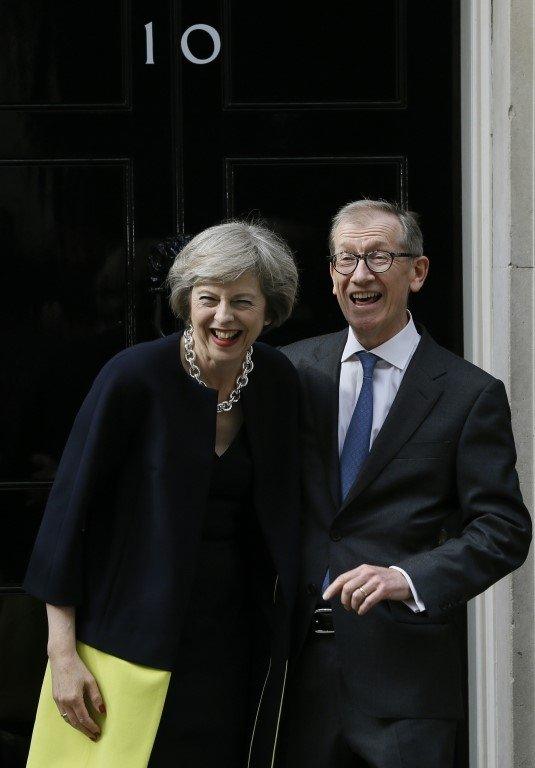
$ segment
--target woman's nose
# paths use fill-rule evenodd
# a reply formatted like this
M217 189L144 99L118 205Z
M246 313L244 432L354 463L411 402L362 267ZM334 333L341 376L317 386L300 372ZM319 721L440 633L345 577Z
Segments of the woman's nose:
M222 301L218 305L216 311L214 319L218 322L223 323L233 321L234 317L230 303Z

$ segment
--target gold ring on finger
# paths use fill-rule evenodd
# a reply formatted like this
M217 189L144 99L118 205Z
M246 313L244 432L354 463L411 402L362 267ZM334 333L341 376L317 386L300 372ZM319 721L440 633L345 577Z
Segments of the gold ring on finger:
M368 596L368 593L366 592L362 586L359 586L358 588L364 597L365 600Z

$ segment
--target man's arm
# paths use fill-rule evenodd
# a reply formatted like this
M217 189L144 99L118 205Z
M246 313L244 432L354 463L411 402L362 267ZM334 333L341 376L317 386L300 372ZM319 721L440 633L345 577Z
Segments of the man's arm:
M494 379L482 391L474 403L462 430L457 453L457 490L461 514L462 531L460 535L431 550L413 556L397 563L395 568L386 568L364 564L339 576L324 594L326 600L340 593L343 606L363 616L379 602L386 599L405 602L409 607L412 593L429 614L441 614L464 603L522 564L528 553L532 530L530 516L522 500L515 466L516 454L511 426L509 405L503 384Z
M522 564L528 553L532 532L530 515L522 500L516 469L516 454L506 393L502 382L493 379L481 392L468 415L459 440L457 454L457 490L463 527L460 536L449 540L433 550L418 554L396 564L408 573L428 611L441 613L464 603Z

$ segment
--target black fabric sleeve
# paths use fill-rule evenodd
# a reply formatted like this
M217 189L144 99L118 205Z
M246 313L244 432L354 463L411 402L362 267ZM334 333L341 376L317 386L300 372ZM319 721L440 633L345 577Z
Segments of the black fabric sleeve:
M92 501L116 469L125 449L127 438L127 426L124 416L128 387L122 380L121 353L104 366L94 382L76 417L62 456L48 500L23 585L26 591L38 598L55 605L76 606L83 602L83 538L86 516Z
M450 610L464 603L522 564L527 555L531 539L531 519L522 499L516 469L516 453L511 426L510 411L504 384L494 378L480 393L469 413L459 439L457 457L457 490L462 530L459 536L430 551L416 555L396 564L409 574L428 612Z

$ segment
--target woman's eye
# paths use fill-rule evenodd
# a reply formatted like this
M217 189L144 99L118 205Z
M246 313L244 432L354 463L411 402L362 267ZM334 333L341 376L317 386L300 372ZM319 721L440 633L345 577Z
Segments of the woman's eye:
M252 302L248 300L237 300L236 303L243 306L252 306Z

